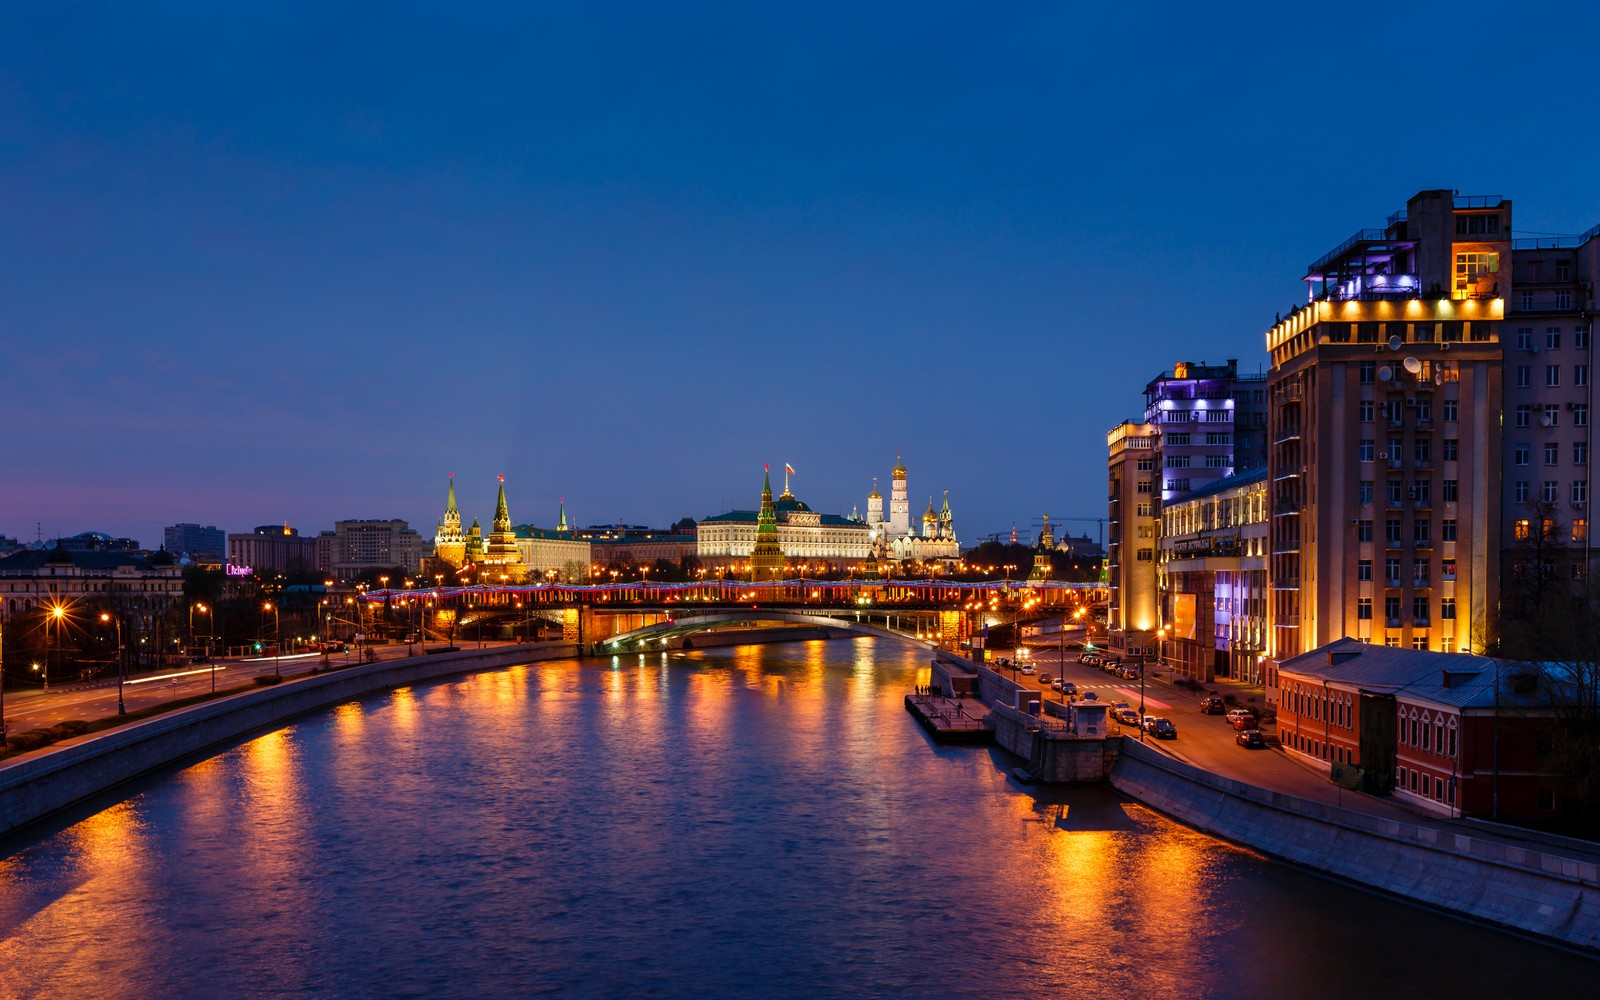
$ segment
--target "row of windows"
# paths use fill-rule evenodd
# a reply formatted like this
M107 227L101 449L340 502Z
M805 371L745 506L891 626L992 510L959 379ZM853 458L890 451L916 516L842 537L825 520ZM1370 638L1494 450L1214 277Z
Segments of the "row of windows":
M1550 308L1558 310L1569 310L1573 308L1573 297L1571 291L1562 290L1553 292L1545 301ZM1539 300L1532 291L1523 291L1518 294L1518 309L1525 311L1532 311L1536 309Z
M1387 518L1385 525L1385 540L1388 545L1397 546L1402 543L1402 518ZM1458 540L1458 518L1445 518L1440 521L1440 542L1454 542ZM1426 544L1431 543L1431 521L1418 519L1413 522L1413 543ZM1356 524L1358 542L1373 542L1374 521L1370 519L1357 519Z
M1528 428L1532 427L1534 411L1539 411L1539 422L1542 427L1551 428L1560 426L1560 410L1552 406L1537 406L1530 404L1518 404L1514 410L1514 426L1518 428ZM1576 427L1587 427L1588 404L1569 404L1568 409L1572 414L1572 424Z
M1562 334L1562 327L1556 326L1545 327L1544 346L1545 350L1557 350L1561 348ZM1522 327L1517 330L1516 347L1522 350L1535 350L1534 328ZM1585 325L1575 326L1573 331L1572 346L1576 349L1589 349L1589 327Z
M1431 623L1429 598L1425 596L1414 596L1412 606L1412 624L1421 628ZM1398 623L1401 617L1401 599L1398 595L1385 597L1385 621ZM1456 599L1452 598L1440 598L1440 621L1452 621L1456 619ZM1362 597L1357 600L1358 620L1373 620L1373 599L1369 597Z
M1569 498L1572 504L1581 506L1587 503L1587 480L1575 480L1570 482ZM1559 503L1559 481L1555 480L1542 481L1540 499L1546 503ZM1519 479L1513 483L1513 500L1517 503L1529 503L1531 482ZM1556 464L1547 455L1547 464Z
M1390 558L1385 559L1385 581L1388 586L1399 586L1402 579L1400 558ZM1417 560L1413 565L1412 581L1414 585L1427 585L1429 580L1429 565L1427 561ZM1373 582L1373 559L1359 559L1358 564L1357 582ZM1446 581L1456 580L1457 561L1453 558L1441 559L1441 578Z
M1455 777L1448 779L1434 777L1428 773L1402 767L1396 767L1396 785L1398 789L1415 793L1449 805L1455 805Z
M1523 518L1513 521L1513 534L1516 541L1530 541L1532 528L1530 519ZM1582 542L1587 540L1587 518L1576 518L1571 521L1571 541ZM1541 523L1542 541L1555 541L1560 533L1559 523L1553 519L1542 519Z
M1526 365L1515 366L1514 382L1515 388L1532 388L1532 366ZM1558 364L1545 365L1544 380L1544 387L1556 388L1562 385L1561 371L1562 366ZM1571 385L1578 387L1586 387L1589 382L1589 366L1585 364L1573 364Z
M1452 757L1457 755L1457 719L1451 716L1446 724L1444 715L1432 715L1426 711L1419 716L1416 709L1411 709L1408 716L1406 708L1401 708L1398 721L1397 740L1399 745Z

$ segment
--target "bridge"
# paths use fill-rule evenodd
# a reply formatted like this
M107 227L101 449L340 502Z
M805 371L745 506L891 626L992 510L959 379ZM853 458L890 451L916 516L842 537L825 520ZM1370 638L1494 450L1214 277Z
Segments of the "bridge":
M532 633L539 622L560 630L563 638L600 651L640 648L643 641L667 642L694 632L764 623L819 627L948 647L972 644L992 629L1000 629L993 642L1009 645L1018 623L1079 613L1109 598L1105 586L1097 583L924 580L793 580L755 582L724 580L666 583L569 584L557 582L517 585L393 589L362 592L364 624L369 614L377 630L418 629L439 638L486 629L501 636Z

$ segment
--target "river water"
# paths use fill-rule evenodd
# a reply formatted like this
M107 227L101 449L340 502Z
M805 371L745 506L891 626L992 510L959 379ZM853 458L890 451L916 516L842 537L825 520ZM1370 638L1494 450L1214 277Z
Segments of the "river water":
M0 844L0 997L493 996L1057 996L1224 997L1480 996L1555 987L1592 989L1600 964L1314 877L1188 830L1106 789L1029 793L1004 777L1018 761L995 749L934 749L902 708L902 695L927 679L924 654L898 644L865 639L529 665L408 689L343 705L134 786L130 798L79 820Z

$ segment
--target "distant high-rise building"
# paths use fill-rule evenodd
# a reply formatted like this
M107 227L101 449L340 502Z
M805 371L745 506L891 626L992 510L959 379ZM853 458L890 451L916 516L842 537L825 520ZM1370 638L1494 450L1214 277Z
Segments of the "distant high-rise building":
M300 536L298 530L285 524L260 526L248 534L228 534L228 564L242 571L284 573L314 571L318 569L315 538Z
M1159 428L1154 424L1123 422L1108 432L1108 480L1107 565L1110 599L1108 622L1113 641L1131 656L1156 652L1156 631L1159 626L1156 583L1156 491L1160 473L1156 464Z
M1157 466L1160 471L1156 500L1162 504L1179 500L1220 480L1266 466L1266 374L1239 375L1237 359L1230 359L1222 366L1182 362L1147 383L1144 423L1158 428Z
M220 566L225 562L227 553L226 532L214 526L203 526L192 523L181 523L164 528L164 549L179 559L186 558L197 565L206 566Z

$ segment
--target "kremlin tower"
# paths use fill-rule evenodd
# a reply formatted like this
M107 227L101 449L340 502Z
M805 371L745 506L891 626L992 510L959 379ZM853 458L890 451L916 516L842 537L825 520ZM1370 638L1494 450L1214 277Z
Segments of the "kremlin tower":
M757 520L756 541L749 558L752 580L779 579L783 574L784 556L779 540L769 472L764 470L764 480L761 505Z
M435 558L454 567L458 567L463 564L465 557L465 538L462 531L461 518L457 505L453 482L453 474L450 475L446 509L438 525L435 541Z

